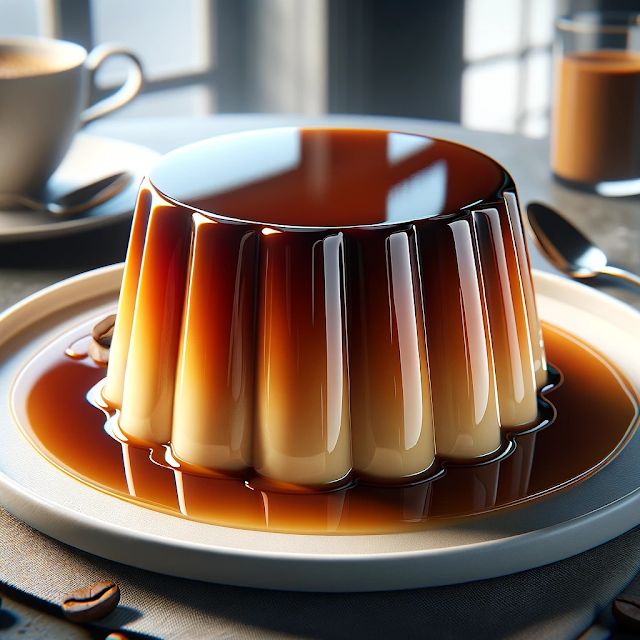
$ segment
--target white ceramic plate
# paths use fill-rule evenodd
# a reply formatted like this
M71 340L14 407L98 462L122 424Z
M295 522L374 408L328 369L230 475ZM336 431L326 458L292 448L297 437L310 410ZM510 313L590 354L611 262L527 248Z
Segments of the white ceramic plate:
M361 536L292 535L233 529L189 521L137 506L94 490L59 471L35 451L15 425L9 409L9 394L13 379L29 358L59 334L113 307L119 288L123 266L117 265L68 279L23 301L0 316L0 462L0 502L15 515L37 529L78 548L120 562L176 576L251 587L319 591L362 591L412 588L448 584L502 575L560 560L604 542L640 523L640 431L633 437L621 454L600 473L569 491L520 508L420 532ZM592 289L551 275L535 273L540 313L544 320L574 333L604 352L628 377L640 389L640 313Z
M47 184L47 197L51 199L113 173L128 170L133 174L132 182L121 193L104 203L70 219L56 219L51 214L25 211L0 211L0 243L33 240L71 234L75 232L110 224L132 215L139 185L148 168L159 154L145 147L113 139L80 133L75 138L72 145L63 162Z

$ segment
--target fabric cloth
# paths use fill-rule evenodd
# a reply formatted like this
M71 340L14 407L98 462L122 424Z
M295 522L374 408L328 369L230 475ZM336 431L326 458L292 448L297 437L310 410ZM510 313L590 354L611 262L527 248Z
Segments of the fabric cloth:
M609 605L612 599L630 582L640 567L640 527L587 553L548 566L500 578L461 585L407 591L358 594L322 594L268 591L216 585L169 577L111 562L76 550L31 529L5 511L0 511L0 580L9 587L40 600L39 605L56 605L67 591L108 578L120 586L122 597L119 607L98 626L151 637L184 640L235 638L259 639L324 638L332 639L385 638L457 639L464 638L562 639L577 638Z

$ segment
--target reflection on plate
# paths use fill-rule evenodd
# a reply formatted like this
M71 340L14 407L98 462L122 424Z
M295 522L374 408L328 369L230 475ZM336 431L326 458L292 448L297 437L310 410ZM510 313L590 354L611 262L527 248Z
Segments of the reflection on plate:
M54 199L81 186L113 173L128 170L135 176L127 188L110 200L76 217L68 219L58 219L47 213L24 211L0 211L0 243L6 242L25 241L64 235L109 224L130 217L134 206L139 184L147 169L159 154L145 147L113 139L79 133L64 161L49 181L46 194L48 199Z

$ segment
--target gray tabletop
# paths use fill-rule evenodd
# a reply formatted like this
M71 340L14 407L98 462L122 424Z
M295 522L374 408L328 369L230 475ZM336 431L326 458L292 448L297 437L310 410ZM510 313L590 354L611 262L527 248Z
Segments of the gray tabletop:
M640 563L640 532L635 531L594 550L554 565L503 578L468 585L385 594L280 594L211 585L195 586L187 581L161 577L79 554L34 532L28 533L5 513L0 524L5 544L0 546L0 565L10 560L14 564L5 576L28 574L33 569L27 560L16 562L17 554L11 555L11 539L28 540L35 553L39 551L87 576L102 577L110 574L127 584L131 598L139 603L142 616L123 622L124 628L161 637L191 638L202 637L394 637L519 637L572 638L588 627L637 570ZM522 204L537 198L555 205L606 249L614 262L640 273L640 199L605 199L569 190L553 182L548 168L546 143L513 136L465 130L455 125L426 121L335 116L330 122L341 125L372 126L419 132L461 141L488 153L505 165L515 178ZM62 239L0 246L0 310L53 282L88 269L124 260L129 223L120 223L107 228ZM267 126L326 123L328 119L249 115L188 119L117 120L100 122L89 129L93 133L139 143L163 152L180 145L223 132ZM640 308L640 295L630 289L603 284L602 290ZM532 247L532 261L536 268L551 269ZM78 578L60 574L57 585L64 589L64 581ZM160 611L173 612L170 620L163 619Z

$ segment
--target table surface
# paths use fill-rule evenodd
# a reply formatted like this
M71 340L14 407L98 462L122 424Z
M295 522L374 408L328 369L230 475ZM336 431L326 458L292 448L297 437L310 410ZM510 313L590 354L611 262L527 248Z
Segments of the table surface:
M608 199L567 189L554 181L549 172L547 142L515 136L466 130L456 125L438 122L389 118L383 122L386 128L424 133L456 140L477 148L493 156L509 170L515 179L522 205L534 200L541 200L558 207L589 236L597 240L614 263L640 273L640 200L632 198ZM115 224L111 227L56 240L29 242L0 246L0 311L33 292L67 277L93 268L123 260L128 236L128 222ZM164 118L159 119L102 121L86 129L92 133L146 145L161 152L213 135L235 130L295 124L317 124L329 121L338 125L381 126L381 118L332 116L320 118L252 115L222 115L199 119ZM5 599L6 608L14 613L19 622L11 628L16 635L26 623L33 635L36 629L47 629L47 619ZM600 289L640 309L640 295L632 288L604 282L597 285ZM554 271L531 245L532 264L537 268ZM50 625L61 623L51 620Z

